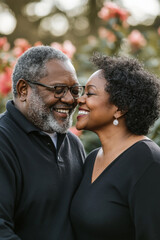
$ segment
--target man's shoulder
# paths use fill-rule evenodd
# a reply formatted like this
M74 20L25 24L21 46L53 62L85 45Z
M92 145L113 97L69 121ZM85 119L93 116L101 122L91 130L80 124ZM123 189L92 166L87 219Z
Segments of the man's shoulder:
M77 150L83 152L84 155L86 155L85 152L84 147L80 139L80 138L70 131L69 132L68 130L66 135L70 142L71 146L72 148L73 146L73 150L74 148L76 152Z
M14 127L12 122L7 113L8 112L3 112L5 113L1 113L0 116L0 137L3 141L4 136L8 136L12 129L13 131L14 129Z
M5 126L8 125L10 126L10 124L7 124L8 120L7 122L8 116L6 115L8 115L6 111L2 113L0 113L0 128Z
M7 123L7 119L10 119L10 115L8 109L9 106L9 109L12 104L12 101L11 100L7 102L6 106L6 110L4 112L0 113L0 126L6 123Z
M69 130L68 132L67 130L67 135L70 140L76 142L74 143L82 144L78 136L77 136Z
M5 116L5 112L1 113L0 114L0 120Z

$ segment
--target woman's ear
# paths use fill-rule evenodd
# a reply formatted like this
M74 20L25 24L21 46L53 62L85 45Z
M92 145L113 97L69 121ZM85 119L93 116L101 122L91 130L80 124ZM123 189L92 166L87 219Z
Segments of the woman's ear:
M24 79L20 79L17 83L16 87L18 96L20 101L22 101L22 102L26 101L27 93L28 95L28 85Z
M122 110L124 111L118 110L117 110L114 115L115 119L117 119L125 115L127 111Z

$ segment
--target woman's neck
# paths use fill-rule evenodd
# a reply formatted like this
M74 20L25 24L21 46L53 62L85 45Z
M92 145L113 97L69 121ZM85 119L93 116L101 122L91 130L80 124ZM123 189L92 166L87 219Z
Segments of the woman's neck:
M125 129L117 129L117 131L101 131L97 132L98 135L100 139L104 155L112 152L112 151L117 152L122 152L129 147L140 140L147 139L147 137L143 135L136 135L131 133Z

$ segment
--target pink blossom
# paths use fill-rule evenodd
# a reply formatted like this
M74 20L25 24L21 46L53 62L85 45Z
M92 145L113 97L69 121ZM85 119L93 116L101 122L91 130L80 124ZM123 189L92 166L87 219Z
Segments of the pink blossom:
M145 46L147 42L146 41L146 40L142 34L137 30L133 30L129 35L128 37L128 41L133 49L134 50L138 50L140 48Z
M8 51L10 47L10 43L9 45L8 41L6 37L1 37L0 40L0 50L7 51Z
M66 41L65 40L63 44L62 44L55 42L51 43L51 47L53 47L60 50L61 51L65 54L70 58L72 58L75 52L76 52L76 48L75 47L71 42L72 41L67 40Z
M14 47L12 51L14 56L17 58L22 55L24 51L23 52L22 48L18 47Z
M101 39L102 38L109 40L107 41L114 43L117 39L114 33L113 32L102 27L100 27L98 32Z
M23 38L18 38L14 41L14 45L22 48L26 48L31 47L31 46L27 40Z
M64 40L63 46L63 50L66 55L70 58L72 58L75 52L76 52L76 48L75 47L71 42L72 41L67 40L65 42Z
M105 4L104 2L104 7L102 8L98 14L98 16L102 19L106 21L112 18L118 17L122 22L127 20L128 16L129 16L129 12L124 9L120 8L116 3L112 2L106 2Z
M72 128L71 126L69 130L74 134L79 137L82 133L82 130L78 131L80 130L77 130L75 126L72 126Z
M40 46L44 44L40 41L38 41L34 43L34 46Z
M57 42L54 42L49 45L52 47L58 49L58 50L63 51L63 47L62 44L61 44Z
M15 57L18 57L22 55L27 49L31 47L31 46L27 40L22 38L19 38L15 40L14 43L15 47L13 49L13 53Z
M157 31L160 36L160 27L158 27Z
M0 73L0 93L2 96L6 96L11 90L12 83L11 82L11 75L12 71L11 68L6 68L4 72Z

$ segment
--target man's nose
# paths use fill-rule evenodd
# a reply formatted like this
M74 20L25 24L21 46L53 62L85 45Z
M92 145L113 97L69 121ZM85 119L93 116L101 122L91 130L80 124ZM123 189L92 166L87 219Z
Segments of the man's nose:
M65 94L61 99L62 102L66 102L67 103L72 104L76 101L75 100L71 93L69 89L68 90Z

